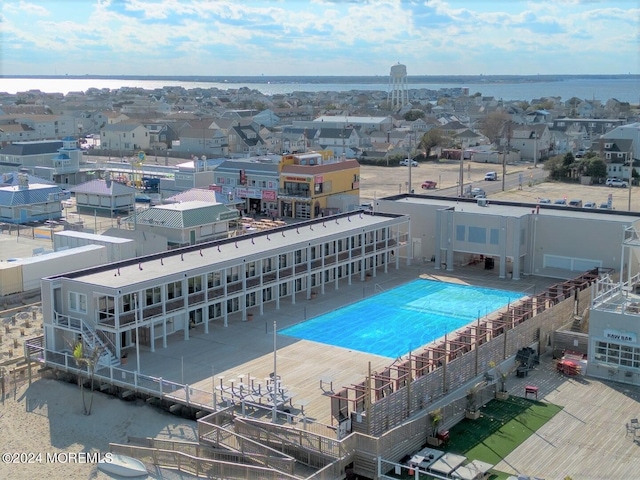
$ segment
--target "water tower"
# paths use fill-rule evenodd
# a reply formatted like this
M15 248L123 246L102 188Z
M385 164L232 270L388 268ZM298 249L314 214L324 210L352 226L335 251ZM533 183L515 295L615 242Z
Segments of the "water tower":
M388 98L391 108L400 108L408 103L407 71L406 66L399 63L392 66L390 73L390 87L389 98Z

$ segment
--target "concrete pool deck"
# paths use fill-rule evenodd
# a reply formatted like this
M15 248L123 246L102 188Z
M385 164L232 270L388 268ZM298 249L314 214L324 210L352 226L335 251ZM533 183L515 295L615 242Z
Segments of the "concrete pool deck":
M210 393L222 381L223 385L246 383L249 376L265 385L265 380L274 369L274 354L273 321L279 330L355 302L421 277L436 280L509 290L516 290L537 293L560 280L525 277L518 281L498 278L495 270L486 271L480 265L457 269L455 278L447 272L435 270L432 264L419 264L394 269L363 282L353 280L352 286L342 279L339 290L326 286L325 292L310 300L298 298L294 305L289 298L281 302L279 311L274 304L267 305L262 316L254 309L253 321L241 322L239 313L231 317L228 328L214 322L210 326L208 335L204 333L204 325L190 330L188 342L183 341L182 336L170 338L167 348L157 347L153 353L146 348L140 351L141 373L188 385ZM332 384L321 387L321 382L332 382L334 392L364 380L370 367L372 372L380 371L392 363L393 359L285 336L277 334L277 374L281 377L283 385L293 393L291 413L299 413L303 405L306 417L331 426L329 390ZM133 371L137 370L135 353L130 352L128 365L124 368Z
M640 388L582 377L569 378L556 372L555 363L548 354L541 358L541 364L525 378L510 377L507 385L511 394L524 396L524 387L529 384L538 387L538 400L563 406L563 410L543 426L494 468L512 474L519 473L549 479L561 479L568 475L575 479L594 480L625 478L636 478L640 468L640 446L630 434L626 434L625 423L640 416ZM341 283L338 292L332 289L312 300L300 300L293 306L290 301L282 303L280 311L270 305L262 316L255 314L252 322L233 321L228 328L215 326L205 335L202 327L192 330L190 340L172 339L167 349L157 348L155 353L141 351L141 362L144 373L180 382L183 376L185 382L209 392L223 375L223 382L249 375L263 381L273 370L273 320L277 321L279 329L373 295L382 288L386 290L420 277L501 289L526 290L534 294L562 281L557 279L524 277L518 281L497 278L495 271L487 271L477 266L456 269L454 277L443 271L434 270L432 264L417 264L381 275L365 282ZM294 392L292 413L298 413L303 404L306 416L330 425L330 400L320 388L320 379L333 378L333 390L364 380L370 362L373 371L389 364L389 359L278 335L277 371L286 386ZM128 368L135 371L135 355L130 354Z

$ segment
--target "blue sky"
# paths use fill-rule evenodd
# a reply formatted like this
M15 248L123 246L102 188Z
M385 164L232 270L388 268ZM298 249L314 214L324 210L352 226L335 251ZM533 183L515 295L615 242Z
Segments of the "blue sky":
M571 74L640 73L640 0L424 0L420 1L368 0L335 1L311 0L14 0L0 2L0 73L7 75L201 75L205 76L268 75L388 75L391 64L405 63L409 75Z

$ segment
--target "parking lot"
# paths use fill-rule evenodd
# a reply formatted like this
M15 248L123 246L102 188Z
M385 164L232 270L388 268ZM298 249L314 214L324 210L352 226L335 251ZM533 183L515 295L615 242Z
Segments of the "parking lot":
M598 206L607 202L610 194L612 207L616 210L640 212L640 192L637 187L625 188L610 187L605 185L581 185L577 183L566 183L534 180L536 176L544 177L545 173L541 164L534 170L532 162L507 166L507 179L523 178L522 187L508 188L504 192L500 191L502 181L500 165L466 162L463 168L465 187L485 189L488 199L508 200L535 203L542 199L547 199L552 203L558 200L565 200L567 204L574 200L581 200L583 205L591 201ZM411 167L411 186L416 194L438 195L440 191L448 196L454 195L460 176L460 165L458 161L440 162L420 163L418 167ZM409 186L409 168L404 166L388 167L376 167L365 165L361 167L361 188L360 195L362 202L410 191ZM492 182L483 180L487 172L498 170L499 177L497 181ZM437 182L436 189L420 189L421 184L427 180ZM520 184L517 180L511 184Z

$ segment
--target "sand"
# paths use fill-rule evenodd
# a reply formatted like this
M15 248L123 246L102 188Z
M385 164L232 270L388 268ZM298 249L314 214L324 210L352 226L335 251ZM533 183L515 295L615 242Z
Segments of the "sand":
M39 379L30 386L26 385L18 389L15 398L13 391L7 393L0 407L0 434L2 438L2 460L0 464L0 479L108 479L113 477L97 469L97 464L68 461L68 454L93 453L105 453L109 451L109 442L126 443L128 436L194 441L197 437L197 423L164 412L139 401L127 402L99 392L94 393L93 407L90 417L83 414L80 391L77 385L49 379ZM148 478L194 478L190 476L153 470ZM18 453L31 454L32 463L6 463L6 453L11 454L12 460L19 460ZM54 461L46 456L56 454Z

